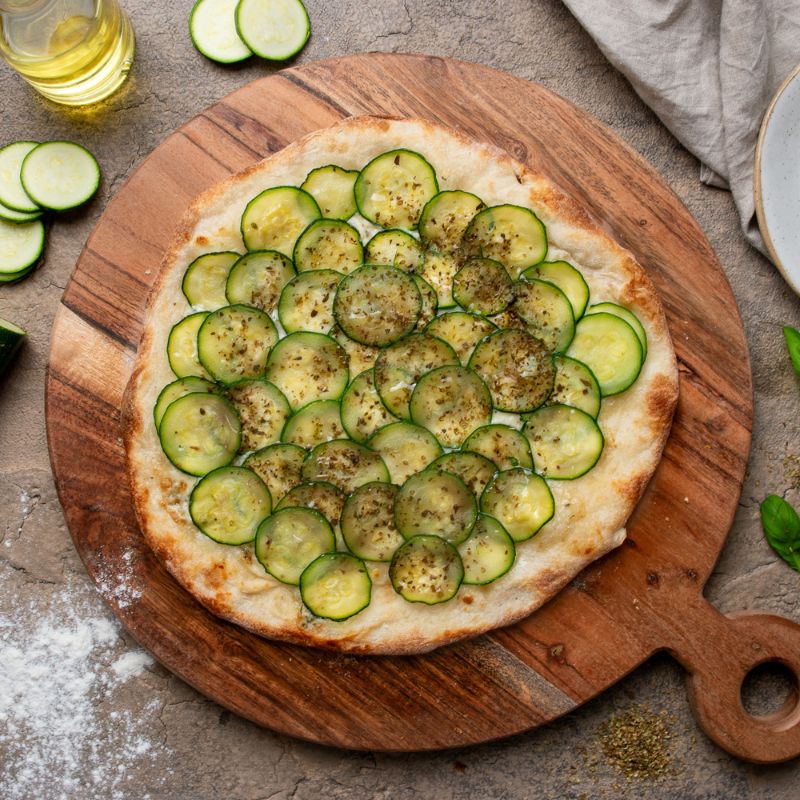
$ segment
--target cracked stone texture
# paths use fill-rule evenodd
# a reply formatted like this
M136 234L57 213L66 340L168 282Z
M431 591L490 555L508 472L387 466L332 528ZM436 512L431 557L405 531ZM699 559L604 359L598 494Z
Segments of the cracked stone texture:
M697 727L689 710L680 667L665 656L652 659L610 691L554 724L510 740L456 752L395 756L340 752L283 738L231 715L155 664L97 700L95 714L100 722L117 719L115 712L134 711L149 734L149 752L123 760L113 784L90 778L93 763L78 763L87 787L78 795L68 793L57 770L33 796L11 783L0 785L0 796L41 800L60 797L192 800L244 800L336 798L686 798L795 798L800 772L798 763L764 768L735 761L709 742ZM314 35L298 62L370 50L423 52L481 62L539 82L593 113L651 162L696 217L723 264L739 305L749 342L755 385L755 428L747 481L730 538L706 592L721 610L760 609L800 620L800 577L777 558L763 540L757 504L769 492L781 493L800 507L800 386L786 359L780 328L784 324L800 325L800 303L765 259L749 248L739 230L730 194L700 185L697 161L668 133L557 0L438 0L381 0L369 5L353 0L307 0ZM0 69L0 140L63 138L79 140L96 152L105 174L99 195L85 210L58 218L50 232L45 266L22 284L0 288L0 315L26 327L29 341L0 387L0 613L15 618L18 628L34 630L37 609L66 587L80 596L84 612L98 619L109 616L75 555L57 500L47 457L43 396L50 327L63 289L86 238L109 199L136 166L167 134L225 94L276 68L259 60L228 68L208 62L193 50L186 31L190 0L162 4L124 0L137 34L137 55L132 79L120 94L94 111L67 111L41 100L6 68ZM657 780L628 780L602 755L595 731L614 711L633 706L666 713L671 773ZM752 691L754 708L766 708L782 685L778 675L770 674ZM14 757L0 730L0 765ZM137 648L121 631L116 654ZM123 756L112 748L105 755L109 763Z

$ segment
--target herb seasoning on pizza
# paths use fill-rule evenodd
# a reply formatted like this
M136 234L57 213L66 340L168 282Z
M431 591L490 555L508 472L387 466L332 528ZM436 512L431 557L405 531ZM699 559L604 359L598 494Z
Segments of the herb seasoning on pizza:
M353 652L393 654L420 652L515 621L542 605L586 565L623 542L628 518L661 457L677 397L677 368L661 305L648 278L632 256L594 225L579 206L504 152L427 121L360 117L312 134L206 192L193 203L166 257L152 295L126 406L126 443L131 484L144 536L177 579L214 613L268 637Z

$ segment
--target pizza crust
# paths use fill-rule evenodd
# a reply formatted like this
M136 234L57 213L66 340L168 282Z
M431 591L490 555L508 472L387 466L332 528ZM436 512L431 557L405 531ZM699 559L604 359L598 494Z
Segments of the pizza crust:
M668 434L678 394L677 367L665 317L653 285L632 256L594 225L583 209L548 182L500 150L428 121L357 117L308 136L199 196L189 209L166 256L150 298L135 368L126 392L124 422L130 484L140 525L147 541L177 580L213 613L269 638L345 651L375 654L415 654L519 620L543 604L586 566L624 541L624 526L658 464ZM166 358L166 341L171 326L190 311L180 288L185 267L202 252L244 249L238 225L246 203L261 190L276 185L300 185L310 169L333 162L347 169L359 169L379 153L401 147L421 152L436 169L441 190L461 188L479 195L487 204L514 203L532 208L548 228L548 261L563 258L581 269L595 301L619 302L634 310L648 333L648 355L637 382L623 394L604 399L598 420L607 442L598 466L576 481L549 481L556 504L556 516L532 539L520 545L511 572L489 586L463 586L454 600L438 605L410 604L392 590L386 564L368 564L373 582L372 603L351 619L335 622L314 618L301 604L298 590L272 579L254 557L252 546L230 547L215 543L194 527L188 515L187 495L195 480L175 469L163 455L152 419L152 408L162 387L174 379Z

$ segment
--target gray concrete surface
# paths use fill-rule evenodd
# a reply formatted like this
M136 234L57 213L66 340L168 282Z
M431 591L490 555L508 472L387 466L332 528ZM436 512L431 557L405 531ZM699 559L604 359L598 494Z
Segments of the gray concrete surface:
M84 212L57 221L51 230L46 265L21 285L0 288L0 315L28 328L29 344L0 388L0 653L16 662L23 692L2 703L4 674L0 665L0 797L16 800L91 798L182 800L310 800L314 798L745 798L797 798L800 763L761 768L735 761L710 743L696 726L689 710L680 668L666 657L654 659L587 706L546 728L499 743L441 754L393 756L339 752L286 739L237 718L204 698L144 656L108 615L72 548L54 490L45 444L43 389L52 317L79 251L106 202L145 155L171 131L220 97L273 69L259 60L231 69L212 64L194 52L185 30L191 0L170 3L124 0L137 32L138 50L132 81L120 95L94 112L65 111L41 100L5 68L0 69L0 140L66 138L81 140L98 155L105 175L99 198ZM758 502L772 490L800 502L800 387L785 358L780 325L800 325L800 305L769 263L748 247L740 233L730 195L698 184L698 163L669 134L614 70L557 0L379 0L371 4L349 0L307 0L314 33L299 62L368 50L417 51L479 61L544 84L599 117L652 163L695 215L723 263L742 313L750 347L756 392L756 419L749 475L731 536L707 592L721 610L764 609L800 620L800 577L778 560L764 542L758 519ZM627 779L601 750L598 728L616 712L629 708L662 713L669 737L664 744L671 768L659 779ZM755 705L765 708L780 686L776 677L769 678L755 690Z

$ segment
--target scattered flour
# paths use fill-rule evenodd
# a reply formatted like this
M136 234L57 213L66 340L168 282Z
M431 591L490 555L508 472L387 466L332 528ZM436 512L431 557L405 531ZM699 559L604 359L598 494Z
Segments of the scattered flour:
M122 567L113 573L108 569L100 568L98 572L97 589L106 600L113 601L121 610L134 604L141 598L143 590L141 580L135 570L134 565L134 552L129 550L122 555Z

